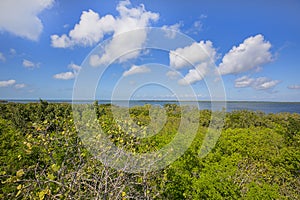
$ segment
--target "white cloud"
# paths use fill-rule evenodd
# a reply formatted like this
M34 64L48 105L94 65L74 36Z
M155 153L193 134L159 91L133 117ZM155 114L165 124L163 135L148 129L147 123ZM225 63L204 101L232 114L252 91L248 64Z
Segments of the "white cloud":
M181 85L189 85L201 80L204 79L205 75L208 73L209 69L212 65L212 63L210 62L203 62L195 67L194 69L190 69L188 73L186 74L184 78L181 79L177 82Z
M6 60L5 55L4 57L3 53L0 52L0 61L5 62Z
M134 58L138 57L142 51L142 46L146 40L147 36L147 31L142 29L136 30L139 28L143 28L149 26L151 21L155 21L159 19L159 14L146 11L143 5L140 5L140 7L134 8L127 8L131 5L129 1L123 1L116 7L120 15L119 17L115 18L114 30L114 34L112 40L106 45L104 54L99 56L100 55L92 55L90 59L90 65L95 66L108 63L115 59L119 62L123 62L128 60ZM130 33L126 34L119 34L131 31ZM122 58L118 56L123 55Z
M73 63L72 63L68 65L68 68L72 69L74 71L71 71L60 73L54 75L53 78L63 80L68 80L73 79L78 75L79 71L81 68L81 67Z
M175 38L176 34L176 32L179 32L180 30L181 25L182 27L182 23L177 23L173 25L168 26L166 25L165 25L161 27L164 32L165 30L165 35L166 37L171 39Z
M219 71L222 75L229 74L235 74L244 72L253 69L261 67L262 65L270 62L273 60L271 52L270 53L271 43L264 40L264 37L260 34L256 35L256 36L245 39L243 43L238 46L234 46L223 58L221 63L219 66Z
M158 14L146 11L143 4L136 8L127 8L132 6L131 5L130 1L121 1L116 8L119 13L119 17L115 17L109 14L102 17L99 16L99 14L90 9L89 11L83 11L79 23L75 25L73 29L68 34L64 34L60 36L56 35L51 35L52 47L65 48L71 47L76 45L87 46L91 46L97 43L102 40L105 34L110 34L112 33L117 34L131 30L147 26L150 20L154 21L158 19ZM128 44L136 39L133 35L132 41L129 41Z
M128 1L120 1L116 9L119 14L118 16L106 15L100 18L99 14L91 10L82 12L80 20L68 34L64 34L60 36L56 35L51 35L52 47L65 48L72 47L76 45L85 46L90 46L95 44L102 40L105 35L113 34L112 40L108 42L104 49L105 51L100 55L91 55L90 60L90 64L93 66L98 66L102 64L106 64L116 59L119 62L123 62L129 59L135 58L141 54L142 46L147 37L147 32L144 30L135 31L131 33L124 36L119 33L123 33L141 28L149 27L151 21L152 22L158 20L159 16L157 13L153 13L145 10L145 8L143 4L137 7L132 7L131 3ZM137 51L130 51L134 49ZM118 56L123 55L122 58Z
M6 87L14 85L16 82L15 80L8 80L6 81L0 81L0 87Z
M15 86L13 87L17 89L21 89L27 86L25 85L27 84L22 83L18 84L16 84L16 80L10 79L12 80L0 81L0 87L4 87Z
M206 76L213 64L216 58L216 51L211 41L201 41L198 43L196 42L189 46L183 48L179 48L173 51L170 51L169 56L170 62L170 66L176 69L180 69L186 67L190 67L194 66L194 68L189 70L187 74L186 74L184 78L180 79L178 83L181 85L186 85L194 83L201 80Z
M26 87L26 84L22 83L23 84L16 84L14 87L17 89L21 89Z
M69 68L75 71L76 72L78 72L81 68L82 67L73 63L72 63L68 65L68 69Z
M145 30L136 30L138 31L131 32L127 34L118 35L117 37L113 37L113 39L105 46L105 50L104 54L99 55L101 56L95 54L90 57L90 65L94 67L96 67L102 64L108 64L108 63L117 59L117 62L121 63L139 56L142 50L142 46L145 40L146 40L147 34ZM121 57L119 56L122 55Z
M264 90L272 88L276 86L280 81L278 80L271 80L265 77L261 77L256 79L255 80L255 81L253 85L254 88L258 90Z
M177 79L180 75L181 74L177 71L176 71L171 70L167 72L166 75L168 78L173 79Z
M62 72L64 73L55 74L53 77L56 79L67 80L74 79L76 76L77 75L73 72Z
M200 20L196 21L193 23L194 28L201 29L202 29L202 24Z
M32 68L30 69L37 67L39 67L39 64L36 64L31 61L25 59L24 58L22 63L25 68Z
M289 88L287 89L294 89L299 90L300 89L300 85L291 85L287 87Z
M235 80L235 87L239 88L250 87L251 87L256 90L267 90L272 88L276 86L276 85L281 82L278 80L272 80L265 77L251 78L247 76L243 76Z
M216 51L213 47L213 45L211 41L201 41L198 43L194 43L190 46L185 47L183 48L179 48L173 51L170 51L169 57L170 61L170 66L174 67L174 68L178 69L189 66L194 65L200 64L202 62L209 62L213 60L215 60L216 55Z
M127 76L135 74L147 73L151 72L150 68L149 68L145 66L139 66L133 65L130 69L124 72L123 75L124 77Z
M7 31L18 36L37 41L43 29L43 25L41 21L38 16L44 9L49 8L54 4L54 0L21 0L23 1L17 0L0 0L0 31Z
M194 22L192 27L188 30L187 29L187 33L197 34L203 29L203 25L201 21L199 20L198 20Z
M50 44L54 47L59 48L67 48L72 46L72 43L69 37L65 34L61 35L63 36L53 35L51 35L51 40L52 44Z
M203 30L203 19L207 18L207 16L203 14L199 17L199 20L194 21L194 22L190 28L185 31L188 34L192 34L196 35Z
M65 48L70 47L75 45L90 46L100 41L103 37L104 33L107 33L113 31L113 24L115 23L115 19L111 15L107 15L101 18L100 19L99 14L90 9L89 11L83 11L78 24L75 25L74 29L69 32L69 37L65 34L61 35L63 36L53 35L51 36L52 44L53 47Z
M247 87L251 86L251 85L254 81L254 79L252 78L247 77L249 76L243 76L235 80L235 87L240 88Z

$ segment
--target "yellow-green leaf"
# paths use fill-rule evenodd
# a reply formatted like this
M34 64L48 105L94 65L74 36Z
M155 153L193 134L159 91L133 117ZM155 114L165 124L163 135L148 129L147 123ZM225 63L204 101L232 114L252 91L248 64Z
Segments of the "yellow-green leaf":
M22 188L22 184L20 184L17 186L17 190L21 190Z
M17 177L22 177L24 175L24 171L25 170L21 169L17 171L16 174Z
M41 191L38 193L38 195L40 200L43 200L46 194L50 195L48 194L50 194L50 190L49 189L45 189Z
M48 173L47 177L52 180L56 179L55 178L55 177L52 173Z
M16 195L17 198L21 193L21 190L19 190Z
M60 166L55 164L52 164L51 167L54 172L57 172L60 168Z

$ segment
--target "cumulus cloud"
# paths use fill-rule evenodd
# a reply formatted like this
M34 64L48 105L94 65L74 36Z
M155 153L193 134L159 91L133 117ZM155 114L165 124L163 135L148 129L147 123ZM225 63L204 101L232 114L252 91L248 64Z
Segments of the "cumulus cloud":
M158 14L146 11L143 4L136 8L131 8L131 3L128 1L121 1L116 8L119 13L119 16L115 17L109 14L102 17L99 16L99 14L90 9L89 11L83 11L79 23L75 25L73 29L68 34L58 35L51 35L52 47L65 48L71 47L76 45L87 46L91 46L97 43L102 40L105 34L117 34L131 30L147 26L150 20L154 20L154 21L158 19ZM132 41L127 42L129 43L135 40L137 38L133 37Z
M300 89L300 85L291 85L287 87L289 88L287 89L292 89L299 90Z
M249 76L243 76L235 80L235 87L240 88L247 87L251 86L251 85L254 81L254 79L252 78L247 77Z
M23 83L16 84L16 80L11 79L11 80L0 81L0 87L7 87L12 86L16 89L21 89L26 87L27 85Z
M211 41L201 41L198 43L196 42L189 46L183 48L179 48L169 53L170 66L176 69L182 69L180 68L190 67L194 66L194 68L189 70L187 74L186 74L184 78L180 79L178 83L181 85L186 85L194 83L203 79L207 74L212 66L216 58L216 51Z
M22 65L23 63L23 66L27 68L31 68L35 66L36 65L32 62L28 60L24 59Z
M140 55L142 46L147 37L147 32L144 30L135 31L123 36L119 33L123 33L141 28L148 27L150 23L159 19L159 14L146 11L143 4L133 8L129 0L119 2L119 3L116 9L120 15L117 16L107 15L100 17L100 15L92 10L84 11L81 16L80 20L68 34L58 35L51 35L52 47L65 48L72 47L76 45L85 46L90 46L95 44L102 40L104 36L112 34L112 38L110 42L108 42L104 48L104 52L98 55L98 54L91 55L90 60L90 64L95 67L102 64L106 64L116 59L119 62L123 62L129 59L135 58ZM132 51L130 50L136 49L136 51ZM118 56L123 55L122 58Z
M180 75L181 74L177 71L176 71L171 70L167 72L166 75L168 78L173 79L177 79Z
M256 90L267 90L272 88L276 86L276 85L281 82L278 80L272 80L268 78L265 77L251 78L247 76L243 76L235 80L235 87L240 88L251 87Z
M23 59L22 65L26 68L28 68L32 69L36 67L39 67L39 63L35 63L26 59Z
M64 48L70 47L75 45L90 46L98 42L103 38L104 34L113 31L113 25L115 21L114 17L110 15L107 15L101 18L100 18L99 14L90 9L89 11L83 11L82 15L81 15L79 23L75 25L74 29L69 32L69 36L63 34L62 36L54 35L51 36L52 44L53 47Z
M41 21L38 16L44 9L50 8L53 4L55 0L28 0L24 1L16 0L0 0L0 31L6 31L18 36L21 37L36 41L39 37L43 29L43 25Z
M273 57L270 51L271 46L270 42L264 40L263 36L259 34L255 36L247 38L238 47L234 46L223 58L218 68L221 75L230 74L235 74L245 72L251 69L259 69L263 65L272 61ZM189 46L171 51L169 55L170 66L176 69L194 66L194 69L190 69L183 79L179 80L179 84L186 85L194 83L203 79L210 71L214 67L214 62L218 57L216 50L211 41L201 41L197 44L196 42ZM237 87L248 87L250 84L254 89L261 90L271 88L278 84L278 81L274 81L264 78L252 79L248 77L242 77L235 81Z
M179 32L180 30L181 25L182 27L182 23L176 23L176 24L168 26L169 25L165 25L160 28L164 29L162 30L165 31L165 35L166 37L171 39L175 38L176 34L176 32Z
M270 62L273 60L271 52L270 53L271 43L264 40L264 37L260 34L246 39L238 47L234 46L223 58L221 63L219 66L219 71L222 75L229 74L235 74L244 72L253 69L261 67L262 65Z
M67 48L72 46L73 42L71 42L70 38L65 34L61 35L63 36L53 35L49 36L51 37L51 43L52 47L61 48Z
M64 73L55 74L53 77L56 79L67 80L74 79L76 76L74 72L62 72Z
M144 30L136 30L136 31L125 34L119 35L115 37L113 37L111 41L105 46L105 51L103 54L97 55L98 54L91 55L89 62L91 66L96 67L102 64L107 64L115 60L120 63L127 61L127 60L135 58L139 56L142 51L142 46L146 39L147 35L146 31ZM119 56L122 55L121 57Z
M264 90L272 88L276 86L280 81L278 80L271 80L265 77L262 77L255 79L254 86L255 89L260 90Z
M181 79L177 82L181 85L189 85L201 80L206 76L209 71L209 70L212 65L212 63L210 62L203 62L195 67L194 69L190 69L186 75Z
M0 81L0 87L8 87L13 85L17 82L15 80L11 79L12 80Z
M79 71L81 68L82 67L73 63L72 63L68 65L68 69L69 68L76 72L80 72Z
M53 78L63 80L68 80L73 79L77 76L79 71L81 68L81 67L75 64L72 63L68 65L68 68L72 70L72 71L65 72L59 73L54 75Z
M21 89L26 87L26 84L22 83L20 84L16 84L14 87L17 89Z
M3 53L0 52L0 61L5 62L6 60L5 55L4 57Z
M139 66L133 65L130 69L124 72L123 75L124 77L127 76L135 74L147 73L151 72L150 68L149 68L145 66Z
M176 68L174 69L179 69L185 67L198 64L202 62L209 62L215 59L216 55L216 50L215 50L211 41L201 41L198 43L196 42L189 46L183 48L179 48L169 53L170 66Z
M142 29L136 30L140 28L148 27L151 21L155 21L159 18L159 14L146 11L143 5L139 7L135 8L127 8L131 5L129 1L123 1L118 5L117 9L120 15L116 20L114 27L114 34L111 41L106 45L104 54L98 55L92 55L90 59L90 64L95 67L102 64L106 64L116 59L119 63L138 57L142 51L142 47L147 37L147 31ZM129 31L133 31L126 34L121 34ZM120 57L120 55L124 55Z

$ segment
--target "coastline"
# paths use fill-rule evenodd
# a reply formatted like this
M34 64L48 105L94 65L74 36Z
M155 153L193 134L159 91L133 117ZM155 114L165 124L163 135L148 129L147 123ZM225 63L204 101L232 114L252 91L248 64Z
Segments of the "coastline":
M96 100L100 104L112 104L118 106L124 107L143 106L146 104L162 106L166 104L189 105L194 106L198 106L199 110L206 110L218 111L224 109L228 112L231 112L237 110L241 110L260 111L266 113L280 113L285 112L292 113L296 113L300 114L300 102L285 102L263 101L225 101L227 102L219 101L209 101L205 100L193 101L185 100L187 101L165 100L129 100L131 101L123 100L113 100L115 101L107 100ZM42 100L51 103L56 103L79 104L94 104L95 100L86 100L82 99L80 100L52 99ZM0 101L0 103L20 103L24 104L29 103L37 103L41 101L40 99L4 99Z

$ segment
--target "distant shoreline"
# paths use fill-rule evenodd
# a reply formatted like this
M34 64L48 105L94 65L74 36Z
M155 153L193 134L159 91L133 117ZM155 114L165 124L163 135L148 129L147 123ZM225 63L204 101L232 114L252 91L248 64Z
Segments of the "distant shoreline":
M260 111L266 113L280 113L285 112L292 113L296 113L300 114L300 102L283 102L261 101L209 101L205 100L193 101L188 100L184 101L168 100L129 100L131 101L123 100L117 100L113 101L109 100L84 100L83 99L74 101L73 100L53 99L46 100L42 100L50 103L54 103L77 104L92 104L97 101L99 105L104 104L110 104L122 107L126 107L143 106L146 104L162 106L162 107L167 104L171 104L191 106L195 106L199 108L199 110L205 110L220 111L224 109L228 112L239 110ZM41 100L33 99L6 99L4 100L0 100L0 103L18 103L22 104L31 103L39 103Z
M51 102L56 102L69 103L74 101L75 102L92 102L96 101L101 102L111 102L111 100L100 100L94 99L96 100L81 99L77 100L67 99L41 99L42 100L44 101ZM245 103L249 103L247 102L254 103L293 103L300 104L300 101L264 101L244 100L226 100L228 101L224 101L228 103L240 103L238 102ZM16 102L39 102L40 100L40 99L5 99L0 99L0 103ZM146 100L130 100L128 101L135 102L179 102L178 100L157 100L149 99L151 100L144 99ZM219 100L212 101L208 100L197 100L199 101L191 100L180 100L180 102L204 102L204 103L211 102L225 102ZM129 100L113 100L113 102L126 102Z

